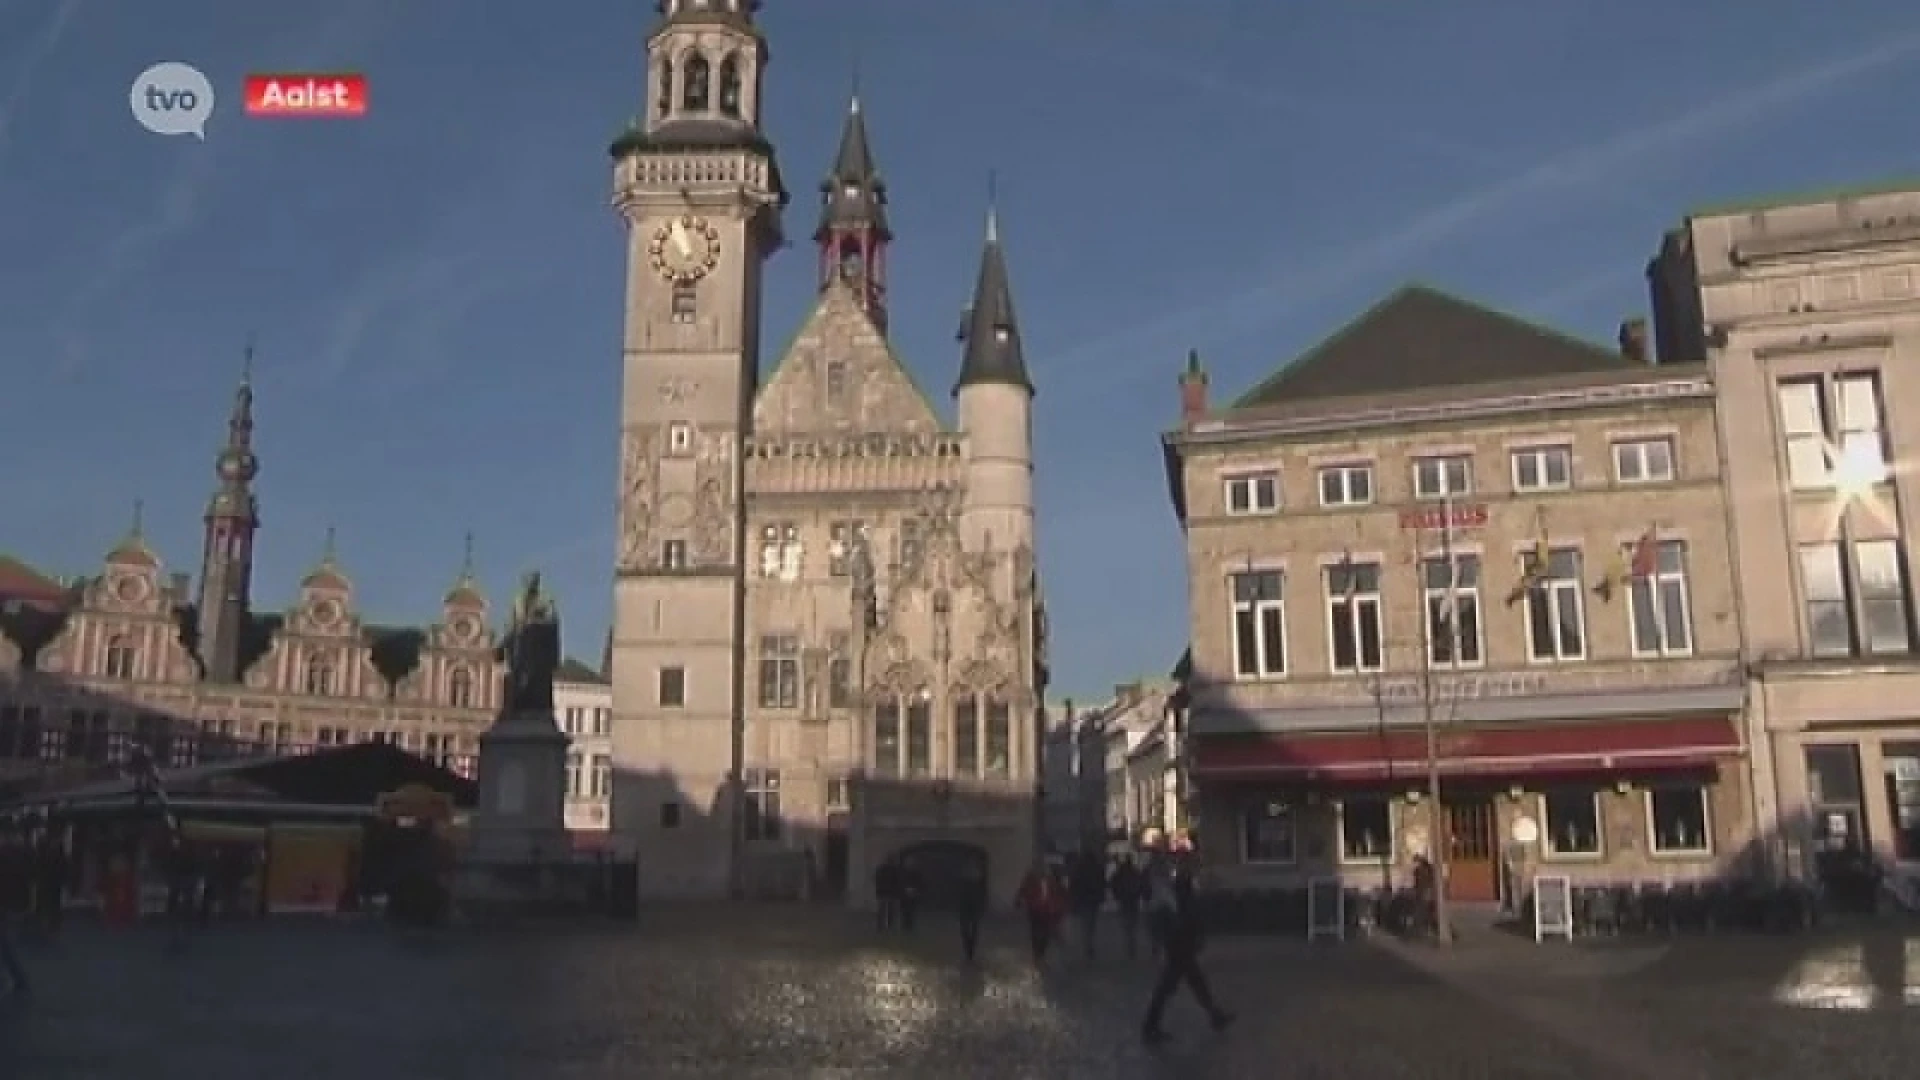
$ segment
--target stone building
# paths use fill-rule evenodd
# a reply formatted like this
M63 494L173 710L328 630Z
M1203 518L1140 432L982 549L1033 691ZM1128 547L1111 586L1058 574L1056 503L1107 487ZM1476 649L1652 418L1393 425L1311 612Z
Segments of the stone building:
M1661 351L1709 366L1718 388L1721 420L1718 435L1731 502L1732 552L1751 682L1750 728L1760 825L1781 841L1772 850L1789 873L1809 871L1817 852L1857 847L1920 874L1920 674L1916 661L1912 573L1920 514L1912 464L1920 458L1920 185L1727 207L1695 213L1667 235L1649 270Z
M1465 902L1501 900L1542 866L1590 881L1683 878L1714 873L1749 853L1752 800L1740 732L1739 626L1726 535L1712 388L1703 365L1651 365L1643 323L1626 324L1618 351L1590 345L1425 287L1403 288L1225 408L1209 407L1207 376L1195 357L1182 380L1182 426L1164 438L1173 499L1186 533L1192 633L1186 721L1199 840L1227 884L1254 885L1336 874L1354 884L1407 883L1412 856L1425 853L1437 815L1451 865L1449 894ZM1428 793L1428 719L1443 789L1439 816Z
M569 740L565 782L565 823L578 848L600 847L610 835L612 776L612 690L605 674L569 657L556 669L554 687L556 721Z
M328 540L288 609L263 611L254 603L253 560L260 522L253 483L259 466L253 450L253 391L243 380L233 403L226 442L216 459L217 487L206 510L203 556L197 585L187 573L171 572L145 539L139 518L105 556L100 570L56 594L44 585L0 614L0 756L13 772L80 772L115 763L105 758L128 753L128 734L147 744L164 763L182 765L215 751L388 741L465 771L493 712L500 683L486 598L474 578L470 559L454 576L438 620L427 627L377 626L360 618L352 581Z
M698 896L812 880L862 899L876 862L927 843L990 861L996 896L1008 895L1034 844L1035 743L1045 677L1044 624L1034 557L1030 383L1000 240L990 212L973 300L963 321L954 424L920 390L888 341L888 198L856 99L821 190L815 241L818 300L784 355L763 375L760 364L762 265L781 245L786 190L763 122L767 46L750 0L665 0L649 42L646 111L614 145L614 201L628 233L613 679L616 832L644 853L648 894Z

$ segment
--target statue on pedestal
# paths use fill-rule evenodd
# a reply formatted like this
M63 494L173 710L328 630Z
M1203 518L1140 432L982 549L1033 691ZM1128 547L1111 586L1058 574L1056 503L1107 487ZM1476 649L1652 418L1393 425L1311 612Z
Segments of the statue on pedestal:
M542 589L540 572L534 571L524 575L521 588L515 599L510 622L499 651L499 658L506 665L502 706L505 713L539 712L552 713L554 706L553 680L562 655L558 611L552 600Z

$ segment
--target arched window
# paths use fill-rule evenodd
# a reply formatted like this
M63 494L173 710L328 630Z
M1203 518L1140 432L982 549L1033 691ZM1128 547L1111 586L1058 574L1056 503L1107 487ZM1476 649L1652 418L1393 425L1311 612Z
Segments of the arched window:
M984 776L1005 778L1012 774L1012 734L1011 711L1008 702L996 696L987 695L982 697L982 711L984 719L984 730L982 734L982 772Z
M672 110L675 66L672 60L663 58L660 62L658 76L658 84L656 92L656 113L663 118Z
M932 694L924 688L904 695L886 694L874 705L874 767L876 774L886 776L929 776L932 772Z
M839 269L843 278L852 281L864 277L865 263L865 253L861 241L855 237L849 237L842 241L839 257Z
M686 111L703 112L709 109L711 89L711 68L707 58L695 53L685 62L682 91L682 106Z
M105 673L109 678L124 679L131 679L135 677L138 654L131 640L125 636L116 636L110 639L106 647L105 660Z
M719 74L719 107L722 114L730 118L739 118L741 114L742 81L740 63L737 55L729 55L722 62Z
M970 777L979 775L981 760L980 752L981 732L981 697L971 692L961 692L954 695L951 738L952 754L952 774L957 777Z
M312 657L307 662L305 674L305 693L312 695L329 695L334 693L334 669L323 657Z
M474 681L470 671L462 668L453 671L449 677L449 701L455 708L469 708L474 706Z

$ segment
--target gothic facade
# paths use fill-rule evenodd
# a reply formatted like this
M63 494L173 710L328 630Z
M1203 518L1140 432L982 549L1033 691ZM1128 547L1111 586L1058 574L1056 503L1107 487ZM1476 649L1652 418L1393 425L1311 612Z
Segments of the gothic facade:
M252 602L253 557L259 522L253 483L259 466L252 449L253 391L244 380L234 400L227 441L216 460L217 487L206 511L203 559L197 591L188 573L171 573L145 539L139 521L106 556L100 571L58 591L46 589L0 613L0 765L12 773L78 771L109 765L132 744L116 735L135 735L168 764L183 765L216 751L334 745L380 738L466 771L495 707L500 682L487 600L466 564L454 579L437 622L425 627L377 626L360 618L352 580L335 556L331 537L287 610L259 611Z
M644 890L661 895L712 895L730 889L844 887L859 902L877 862L931 844L986 857L997 895L1007 895L1032 854L1037 717L1045 684L1044 620L1034 554L1031 397L1001 241L990 215L955 388L957 424L944 419L888 342L888 190L876 167L859 101L851 103L836 158L820 188L817 248L818 300L789 348L763 379L759 361L762 264L780 245L786 190L761 122L766 46L749 0L667 0L650 42L647 112L614 146L615 203L628 230L619 544L613 652L614 831L645 854Z

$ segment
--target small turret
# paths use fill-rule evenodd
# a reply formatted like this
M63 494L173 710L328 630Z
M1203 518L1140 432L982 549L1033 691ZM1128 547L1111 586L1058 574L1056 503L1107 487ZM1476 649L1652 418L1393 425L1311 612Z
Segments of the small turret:
M970 551L1011 551L1034 545L1033 473L1031 417L1034 389L1025 364L996 211L990 203L984 249L972 301L963 320L960 337L964 349L956 390L960 426L967 439L966 489L960 519L962 540Z
M820 248L819 286L823 290L836 281L843 281L855 288L875 322L884 328L886 287L885 254L892 237L886 215L887 187L875 164L858 92L851 97L834 165L821 184L821 216L814 237Z

